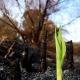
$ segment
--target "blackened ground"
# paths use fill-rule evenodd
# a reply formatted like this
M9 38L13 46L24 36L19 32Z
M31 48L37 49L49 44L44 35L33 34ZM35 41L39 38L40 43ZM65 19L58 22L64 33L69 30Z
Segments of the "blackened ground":
M47 67L47 70L44 73L39 73L39 72L38 73L29 73L25 71L25 69L23 69L21 70L22 73L21 74L22 74L22 77L21 78L22 80L56 80L56 68L55 68L55 64L53 62L52 65ZM65 68L63 68L64 70L63 70L63 80L80 80L80 57L79 56L76 56L74 57L74 69L72 68L72 69L71 68L67 68L67 66L68 65L67 62L65 62L63 67L65 67ZM66 68L65 65L66 65ZM66 64L67 64L67 65Z
M25 70L27 69L25 69L20 66L19 68L18 60L13 61L13 64L12 62L10 63L8 59L2 58L0 58L0 80L56 80L56 71L54 65L56 65L52 63L52 65L47 67L47 70L44 72L35 72L37 73L34 72L30 73ZM74 70L71 70L67 69L63 70L63 80L80 80L80 63L77 61L79 60L75 61L76 63L75 62L75 66Z
M20 45L22 44L18 45L18 43L15 47L16 51L15 49L15 53L12 58L4 58L3 55L4 57L5 52L6 52L6 48L5 50L4 47L1 46L0 49L0 54L1 55L0 59L0 80L56 80L56 70L55 65L54 63L50 63L50 66L48 66L46 71L44 72L31 72L31 73L26 71L26 67L27 67L26 60L27 61L26 59L28 58L25 59L22 59L20 55L22 54L19 54L23 52L23 51L26 46L27 45ZM63 73L63 80L80 80L80 58L79 56L74 58L75 62L74 65L74 69L72 68L73 69L65 68L69 65L66 63L64 63L63 70L64 68ZM36 55L37 52L35 52L36 50L31 48L31 47L28 46L29 51L28 60L30 60L30 58L29 57L32 56L33 60L31 61L35 62L40 60L37 60L40 58L39 55ZM26 66L23 67L25 68L22 68L20 61L21 58L22 62L26 63L24 64L23 65L26 65ZM36 68L36 65L36 64L32 66L35 66L34 68ZM1 54L3 52L4 54L3 54ZM34 53L34 57L33 55ZM6 45L7 47L7 44ZM10 45L9 46L10 48Z
M56 70L53 68L49 66L46 71L47 72L41 73L29 73L25 72L25 70L22 71L22 80L56 80ZM76 69L72 70L66 69L67 70L63 70L63 80L80 80L80 69Z

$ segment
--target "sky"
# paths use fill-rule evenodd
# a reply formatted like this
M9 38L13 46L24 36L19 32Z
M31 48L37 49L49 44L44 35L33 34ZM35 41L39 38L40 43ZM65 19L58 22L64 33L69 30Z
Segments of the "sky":
M49 20L53 21L55 24L63 26L63 29L68 30L68 33L63 31L63 36L66 42L67 41L72 40L74 42L80 42L80 36L79 38L80 34L80 17L79 19L80 15L80 0L60 0L61 3L59 4L57 8L60 10L56 12L51 14L49 17ZM11 2L15 0L6 0L6 6L8 4L7 8L10 10L11 16L15 19L20 23L21 23L22 19L22 15L24 12L23 8L24 9L25 8L24 4L24 0L19 0L19 2L22 8L21 7L21 11L19 10L18 5L12 3L14 2Z
M50 18L50 20L54 21L56 24L61 25L62 25L65 30L68 30L69 33L66 32L65 34L63 31L63 36L65 39L66 40L73 40L75 42L80 42L80 36L79 38L80 34L80 0L64 0L61 4L60 3L58 8L60 9L58 12L54 13L51 14L49 18ZM70 22L72 23L69 23Z

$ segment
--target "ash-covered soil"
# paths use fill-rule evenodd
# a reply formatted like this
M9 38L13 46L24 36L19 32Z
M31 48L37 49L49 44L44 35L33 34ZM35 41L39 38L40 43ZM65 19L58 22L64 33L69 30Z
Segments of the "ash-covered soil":
M51 64L47 66L47 70L44 72L27 72L26 69L21 66L21 62L22 58L21 55L22 57L21 53L23 52L22 49L23 51L25 47L27 47L26 45L24 48L24 45L17 45L13 47L16 47L12 50L16 50L13 52L15 52L12 57L6 57L8 58L3 57L5 53L7 51L5 50L7 49L5 49L1 46L0 50L0 54L2 55L2 57L0 56L0 80L56 80L56 71L55 64L52 60L52 63L49 63ZM74 69L72 68L73 69L69 68L65 68L69 65L65 63L67 62L64 63L63 68L63 80L80 80L80 58L79 56L75 56L77 57L74 57ZM35 51L37 50L30 47L28 47L29 51L29 55L33 55L33 54L36 56L32 56L33 60L33 62L39 63L35 61L38 61L41 59L37 58L40 56L35 54L40 51ZM23 65L26 65L25 67L27 66L27 63L26 60L23 60L24 63L26 63L26 64ZM8 46L7 43L6 46ZM35 65L34 65L35 67L37 66ZM3 55L2 53L3 53L4 53Z
M14 67L12 63L10 66L10 61L9 63L8 59L1 59L0 57L0 80L56 80L56 70L53 63L52 66L48 66L46 71L44 72L28 72L23 68L18 65L16 66L15 64ZM67 69L63 70L63 80L80 80L80 63L77 62L75 65L74 63L75 67L74 69ZM15 63L17 63L16 61Z
M56 70L54 68L48 67L46 71L47 72L41 73L26 73L24 69L22 72L22 80L56 80ZM63 71L63 80L80 80L80 69L68 70L69 69Z

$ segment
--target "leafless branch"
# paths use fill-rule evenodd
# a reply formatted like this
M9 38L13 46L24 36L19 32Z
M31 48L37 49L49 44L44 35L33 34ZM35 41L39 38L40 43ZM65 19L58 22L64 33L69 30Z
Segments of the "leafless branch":
M14 41L13 43L8 50L7 54L3 57L6 58L7 58L7 57L10 53L15 43Z
M15 0L17 3L19 9L22 14L21 9L21 8L24 9L19 2L19 0Z
M23 36L24 37L25 36L21 34L23 33L17 28L17 24L16 26L14 22L5 12L2 12L5 17L9 20L9 22L5 21L5 20L0 18L1 21L5 23L11 27L16 31L18 32L16 33L19 33L23 39L24 40Z
M78 16L74 19L73 19L66 24L62 25L62 27L67 26L65 25L69 25L78 18L80 18L80 16Z
M42 29L43 24L47 13L48 4L49 0L47 0L46 3L45 8L43 12L43 16L42 14L41 18L39 22L39 24L40 25L36 26L35 34L36 38L34 40L37 44L40 34L40 33Z
M39 10L41 13L41 0L39 0Z

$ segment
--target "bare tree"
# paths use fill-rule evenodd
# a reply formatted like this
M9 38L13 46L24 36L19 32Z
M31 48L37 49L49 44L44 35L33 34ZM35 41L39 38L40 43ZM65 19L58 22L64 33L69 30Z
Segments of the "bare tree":
M35 42L38 43L39 36L42 29L42 26L43 26L45 19L47 19L49 15L51 12L49 12L50 9L52 9L52 11L55 11L55 7L58 4L59 0L44 0L43 2L42 0L37 0L37 2L35 0L30 0L30 1L29 0L26 0L27 4L26 4L26 11L28 8L29 10L32 9L33 6L33 9L35 8L35 4L37 6L36 4L37 3L38 5L37 9L40 11L40 13L42 13L41 17L40 18L39 22L36 24L36 29L34 30L35 33L34 34L36 37L34 40ZM32 18L31 20L33 24ZM35 3L36 2L36 3Z
M55 11L55 6L58 4L59 0L43 0L45 1L41 0L24 0L25 2L25 12L31 9L33 8L31 7L35 7L32 9L36 9L35 5L38 6L37 9L37 11L38 9L41 14L42 12L42 14L39 21L35 26L36 27L34 31L34 36L36 36L36 38L34 38L34 40L37 44L38 42L39 36L43 25L45 20L45 18L46 20L49 14L50 14L49 10L52 9L52 11ZM4 20L0 19L0 20L4 22L10 26L14 29L22 36L23 40L25 40L25 35L22 33L25 31L20 31L18 27L16 26L18 25L15 25L14 21L12 21L9 10L7 9L4 1L2 0L0 1L2 1L2 5L4 5L4 6L0 8L4 16L7 16L5 17L9 20L10 24ZM19 0L14 0L12 1L17 1L15 2L19 5L18 6L20 10L21 4L20 6ZM33 25L34 25L33 22L33 21L30 16L28 13L28 15L29 17ZM36 5L37 3L38 5ZM25 20L26 20L26 19L25 18Z
M41 65L40 67L42 71L42 68L46 68L46 58L47 48L48 50L47 46L49 45L49 40L48 38L52 39L51 42L54 42L52 41L53 39L53 35L54 31L53 30L55 26L52 22L48 21L48 17L51 13L56 11L55 5L56 6L57 6L59 2L59 0L24 0L25 4L25 8L23 16L24 18L23 27L25 29L21 30L19 29L17 24L15 24L15 23L11 16L10 12L7 8L5 4L5 2L3 2L4 6L1 9L2 14L6 17L8 21L7 21L4 19L0 18L0 20L8 25L12 28L22 37L23 41L24 42L29 44L30 45L31 43L31 47L35 46L36 47L39 49L40 49ZM17 3L19 10L23 7L20 4L19 0L13 0L16 1L16 2ZM13 44L8 51L8 52L5 56L6 58L8 54L9 55L12 48L14 44L13 42ZM51 54L51 58L52 56L54 54ZM24 24L25 22L25 26ZM21 25L20 27L22 27ZM49 36L50 34L50 38Z

